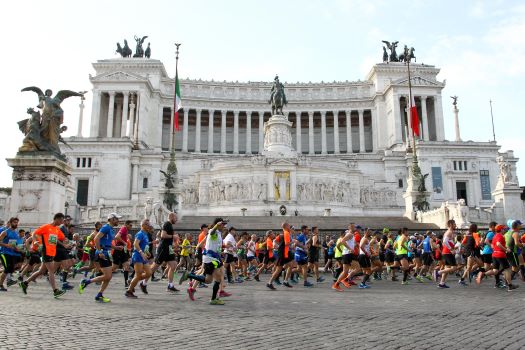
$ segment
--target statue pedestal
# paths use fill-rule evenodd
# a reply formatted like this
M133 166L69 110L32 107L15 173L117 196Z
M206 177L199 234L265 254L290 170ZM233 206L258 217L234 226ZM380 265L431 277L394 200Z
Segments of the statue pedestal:
M284 115L273 115L268 121L264 123L264 148L262 154L268 156L293 157L297 156L297 152L293 149L292 144L291 127L293 123L289 121Z
M496 205L501 207L503 212L503 218L495 218L502 222L506 222L506 220L513 219L522 219L524 214L523 211L523 202L521 198L522 189L517 185L510 185L506 184L502 186L497 186L495 190L492 193Z
M18 154L15 158L7 159L8 165L13 168L13 184L10 203L9 207L7 211L10 216L15 216L19 218L21 227L30 227L34 228L52 221L53 215L58 212L64 212L65 206L67 185L69 184L69 176L71 173L71 167L64 161L51 154L43 153L36 153L29 155Z

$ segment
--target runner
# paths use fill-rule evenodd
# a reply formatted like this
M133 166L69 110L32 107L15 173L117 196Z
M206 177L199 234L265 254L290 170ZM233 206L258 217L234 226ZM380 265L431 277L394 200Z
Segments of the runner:
M504 225L496 225L496 233L492 241L493 249L492 255L494 263L494 267L493 271L495 272L496 284L499 284L500 277L503 272L504 276L507 283L507 291L511 291L518 288L518 286L512 284L512 279L511 274L510 265L507 259L507 255L513 251L505 245L505 238L503 234L505 227Z
M42 263L39 270L35 272L25 281L21 280L19 284L24 294L27 294L29 282L35 281L40 276L48 272L48 280L51 286L54 298L58 298L63 295L66 291L57 289L56 285L55 276L56 266L54 260L57 249L57 243L59 239L63 234L59 227L64 221L64 214L60 213L56 213L53 218L53 222L42 226L34 231L34 236L37 237L42 247Z
M259 282L260 281L259 277L261 273L271 266L275 262L275 258L273 254L273 240L276 238L272 230L268 230L266 233L266 242L261 243L262 248L266 250L265 254L263 249L263 251L259 253L259 256L263 261L259 269L254 277L255 280Z
M424 238L420 244L420 246L422 249L422 253L421 257L422 263L422 267L417 277L417 281L423 282L423 278L427 278L429 281L433 279L427 274L430 270L433 263L433 259L432 257L434 248L435 248L432 238L432 231L427 231Z
M198 244L200 246L204 245L203 265L204 269L204 274L200 275L195 274L184 271L178 283L182 284L185 280L189 279L208 284L214 282L212 290L212 297L210 301L210 305L225 305L224 301L217 297L224 274L222 267L223 266L220 253L222 246L222 236L221 231L223 230L226 223L222 218L216 218L204 241ZM187 291L188 291L189 299L193 301L196 290L191 284Z
M289 288L293 288L292 287L289 282L289 280L291 273L291 267L290 263L294 260L294 256L290 254L291 234L291 226L287 221L282 224L283 233L275 238L279 243L278 253L278 257L276 262L274 271L271 277L266 286L271 290L275 290L275 287L273 285L273 281L277 280L281 274L282 271L285 271L285 277L283 283L283 285Z
M310 244L308 250L308 267L313 271L316 278L317 283L320 283L324 281L324 277L320 276L319 269L319 258L321 246L319 236L319 231L317 226L312 226L312 236L310 240ZM328 259L328 253L327 256ZM305 281L306 284L306 278Z
M354 238L354 234L351 230L347 230L344 236L341 240L337 247L337 248L341 250L342 256L342 272L332 286L332 289L341 292L343 291L339 284L342 283L346 288L350 288L352 285L345 280L349 276L349 272L354 255L353 255L355 243Z
M396 252L396 259L398 263L399 261L400 266L403 271L403 276L402 285L408 285L408 277L410 269L408 258L408 228L405 227L399 231L401 233L397 239L394 243L394 248Z
M455 245L454 241L455 235L456 224L454 220L450 220L446 223L448 228L443 237L443 243L442 252L445 268L438 272L438 277L440 274L441 279L438 285L439 288L450 288L446 284L447 276L451 273L457 271L457 263L455 257ZM460 285L465 285L465 281L460 281Z
M363 280L359 285L359 289L366 289L371 287L365 283L369 282L368 281L371 274L371 260L370 258L371 254L370 247L370 243L371 229L366 229L364 235L360 241L359 248L360 253L358 257L358 261L361 268L364 274Z
M7 223L6 227L0 234L0 257L4 268L0 276L0 291L8 291L4 286L4 282L8 274L13 274L16 266L22 262L23 243L23 239L19 236L19 232L17 231L19 219L15 217L11 217Z
M180 259L178 264L174 270L178 271L180 267L184 267L187 272L191 270L193 266L193 262L191 257L192 247L191 245L192 241L192 236L190 233L186 233L185 237L181 245Z
M307 235L309 230L307 226L303 225L301 228L301 233L294 239L295 249L294 258L298 265L300 271L304 280L304 287L312 287L313 285L312 283L308 282L307 277L308 279L308 263L309 257L307 253L307 239L308 241Z
M133 246L134 248L132 256L132 262L135 273L134 277L130 283L125 295L127 298L138 298L134 293L135 288L139 281L150 278L151 270L148 260L150 258L151 254L147 232L151 225L149 219L144 219L141 223L141 230L136 234Z
M130 254L128 248L130 244L129 236L129 232L132 228L132 220L127 220L124 225L120 229L113 240L114 244L113 246L112 263L112 271L116 271L118 268L122 268L125 283L124 284L126 289L128 286L129 270L129 266Z
M522 269L524 264L520 264L519 256L521 255L521 250L523 246L519 236L519 232L521 228L521 221L517 220L509 220L509 224L510 228L504 235L505 239L506 247L511 251L507 253L507 259L511 266L512 270L512 279L520 270L520 265Z
M112 265L110 251L112 242L115 236L114 229L118 224L120 217L117 213L110 213L108 216L108 221L100 230L94 238L94 243L96 251L96 260L99 264L102 275L91 279L82 279L79 286L79 293L83 294L85 289L89 284L94 283L101 282L99 290L95 297L95 301L106 303L110 302L110 299L103 296L103 293L108 286L110 281L112 278Z

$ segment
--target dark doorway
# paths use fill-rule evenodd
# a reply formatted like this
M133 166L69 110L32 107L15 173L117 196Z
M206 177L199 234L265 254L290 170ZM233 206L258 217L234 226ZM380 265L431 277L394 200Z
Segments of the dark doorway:
M77 200L76 198L77 203L81 206L87 206L88 196L89 180L78 180L77 189Z
M457 181L456 184L456 186L457 200L462 199L464 199L466 204L468 205L467 196L467 183L463 181Z

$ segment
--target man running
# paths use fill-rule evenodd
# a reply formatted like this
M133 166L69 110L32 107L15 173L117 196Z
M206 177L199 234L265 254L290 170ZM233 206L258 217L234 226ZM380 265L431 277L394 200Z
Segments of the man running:
M63 295L66 291L57 289L56 286L55 276L56 266L54 260L57 249L57 243L59 239L63 234L59 227L64 221L64 214L60 213L56 213L53 218L53 222L42 226L34 231L34 236L38 238L42 247L42 263L39 270L35 272L25 281L20 281L19 285L25 295L27 291L29 283L35 280L40 276L48 272L48 279L52 289L54 298L58 298Z
M365 289L370 288L366 283L369 279L371 272L371 262L370 255L371 257L370 242L371 230L366 228L364 235L360 240L359 249L360 255L359 253L358 260L359 264L364 274L363 280L359 285L359 289Z
M132 220L127 220L117 233L114 240L113 252L112 257L112 270L114 271L118 269L118 268L122 268L124 277L124 284L127 289L128 286L129 271L130 263L129 264L130 257L130 253L128 252L129 238L129 232L132 228Z
M507 289L509 292L513 290L518 288L518 286L512 284L512 277L511 272L510 265L507 259L508 254L512 253L512 250L506 246L505 239L503 234L505 227L504 225L496 225L496 233L492 241L493 249L492 258L493 256L494 267L493 271L495 272L496 284L499 284L500 277L503 272L504 276L507 283Z
M110 213L108 216L108 221L100 230L95 237L94 240L96 259L102 272L102 275L91 279L82 279L79 286L79 293L82 294L87 286L92 283L101 282L100 288L95 298L96 301L106 303L110 302L110 299L103 296L103 293L108 286L110 281L112 278L112 265L110 251L112 247L112 242L115 236L114 229L118 224L121 217L116 213Z
M450 220L446 223L448 228L443 237L443 243L442 252L445 268L438 272L438 275L441 275L441 279L437 287L445 289L450 287L446 284L447 276L457 270L457 263L455 257L455 243L454 243L456 224L454 220Z
M306 248L308 237L307 239L308 226L302 226L300 234L294 239L294 243L296 248L295 251L294 258L298 265L300 271L304 280L304 287L311 287L314 285L308 281L307 279L308 275L308 260L309 258L307 254L307 246Z
M319 230L317 226L312 226L312 236L310 240L310 243L308 251L308 256L309 268L313 271L316 278L317 283L320 283L324 281L324 277L320 276L319 269L319 257L320 253L321 245L319 237Z
M4 286L4 282L8 274L13 274L15 270L16 265L22 262L22 257L21 252L23 252L23 239L19 236L19 232L17 231L19 219L15 217L11 217L7 223L7 227L0 233L0 258L4 267L4 269L0 275L0 291L8 291Z
M283 233L275 238L279 241L278 256L275 267L275 269L269 281L266 286L272 290L277 289L273 286L273 282L280 277L282 271L285 271L285 277L283 285L289 288L293 288L292 287L289 282L289 280L291 273L290 263L293 261L294 257L290 254L291 236L290 230L291 230L290 224L287 221L282 224Z
M141 223L141 229L135 236L134 245L133 243L134 250L132 256L132 262L135 273L134 277L130 283L125 295L128 298L138 298L134 293L134 289L139 282L144 279L148 279L151 275L151 269L148 260L151 254L149 250L149 239L147 233L147 231L151 225L149 219L144 219Z

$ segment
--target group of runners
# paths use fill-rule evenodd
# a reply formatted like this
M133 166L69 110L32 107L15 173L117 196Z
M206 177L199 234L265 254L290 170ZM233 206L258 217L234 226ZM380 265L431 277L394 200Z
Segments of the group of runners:
M160 280L154 275L157 271L167 278L166 293L177 293L175 275L180 271L179 285L188 280L187 292L190 299L194 301L197 290L212 284L210 304L224 305L223 298L232 295L225 290L228 284L254 280L259 283L264 278L268 290L276 290L276 284L292 289L301 278L303 287L310 288L325 281L326 276L333 278L332 289L341 293L346 288L369 289L372 280L386 279L396 282L401 274L401 285L407 285L411 279L417 283L434 281L439 288L449 288L447 282L450 276L457 276L459 286L466 286L474 281L478 284L493 277L495 287L512 291L518 287L515 281L519 278L525 281L524 250L525 238L520 220L510 220L505 224L490 223L488 231L483 235L473 223L464 235L459 234L453 219L448 222L446 231L443 235L430 232L410 235L407 227L394 232L386 228L379 230L368 229L352 223L336 237L325 236L322 240L318 228L304 225L297 228L284 221L278 232L270 230L262 237L246 232L239 232L224 219L216 218L212 224L202 224L198 237L194 242L191 234L180 235L175 232L176 214L171 212L160 230L155 230L147 218L140 222L140 230L132 236L132 221L126 221L120 226L121 215L110 213L105 224L97 222L92 233L84 238L77 234L69 216L57 212L51 223L43 225L30 233L19 229L19 219L14 217L0 228L0 253L3 269L0 275L0 291L7 291L7 287L18 284L23 293L27 294L31 283L44 276L48 279L55 299L74 287L67 281L70 276L83 275L77 290L81 294L94 283L98 289L94 300L100 302L111 302L104 294L117 270L122 270L126 297L134 300L137 286L144 294L148 294L148 282ZM325 259L320 270L320 260L322 251ZM55 276L60 276L61 286L57 282Z

